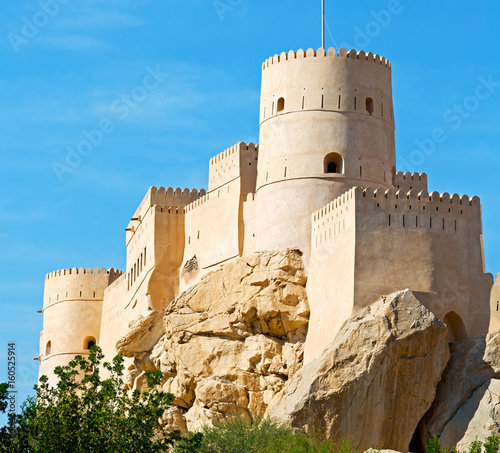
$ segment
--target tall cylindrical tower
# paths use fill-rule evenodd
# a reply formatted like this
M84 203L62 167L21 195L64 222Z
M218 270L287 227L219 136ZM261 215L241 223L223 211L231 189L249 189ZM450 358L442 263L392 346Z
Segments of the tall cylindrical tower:
M390 188L394 186L395 168L395 147L391 73L390 63L384 58L369 53L329 49L327 55L324 49L283 53L267 60L263 66L260 120L260 137L257 188L257 213L256 241L258 249L279 248L300 248L308 262L310 248L311 214L353 186Z
M66 365L77 355L88 356L90 347L94 344L98 344L101 326L102 303L104 296L104 289L122 273L113 269L108 270L73 268L50 273L46 275L43 306L43 329L40 335L40 362L39 375L47 375L54 384L53 370L56 366Z

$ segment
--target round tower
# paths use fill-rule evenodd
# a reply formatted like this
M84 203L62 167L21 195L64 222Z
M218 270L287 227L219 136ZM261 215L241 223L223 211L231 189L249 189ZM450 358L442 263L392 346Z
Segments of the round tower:
M311 214L354 186L394 188L395 158L394 118L392 96L391 65L386 59L370 53L341 50L337 54L334 49L310 50L278 54L263 64L260 116L260 140L256 197L259 216L256 227L257 249L280 248L300 248L308 262L310 248Z
M76 355L88 356L90 347L94 344L99 344L99 339L101 326L102 304L104 296L104 289L123 273L113 269L78 269L74 268L53 272L46 275L43 306L43 329L40 335L40 360L39 376L47 375L54 384L53 370L57 366L67 365Z

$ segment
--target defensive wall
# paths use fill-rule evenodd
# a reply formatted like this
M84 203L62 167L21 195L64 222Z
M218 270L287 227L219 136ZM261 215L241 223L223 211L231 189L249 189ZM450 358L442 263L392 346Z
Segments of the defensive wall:
M185 224L185 204L204 195L206 191L171 189L151 187L141 205L140 214L136 214L128 228L130 228L127 244L127 268L126 277L106 291L103 310L103 331L102 346L105 354L114 355L116 342L126 331L130 323L151 310L161 310L166 302L171 302L179 293L179 269L182 265Z
M254 193L257 175L258 155L258 145L251 143L247 145L243 141L227 149L221 153L210 159L209 170L209 178L208 193L237 178L241 178L242 193Z
M495 282L492 287L490 299L490 309L491 317L490 321L489 332L495 332L500 330L500 273L496 275Z
M389 62L383 58L371 54L320 49L279 54L263 64L260 123L259 165L257 179L257 210L260 214L256 224L257 249L296 247L303 250L306 266L310 255L310 214L354 186L392 189L395 177L395 149L391 70Z
M413 189L419 193L423 191L428 191L428 179L426 173L418 174L420 173L413 173L408 172L404 173L400 171L396 175L394 185L396 190L401 190L404 192L408 192Z
M114 269L94 269L72 268L49 273L45 279L45 284L43 310L43 329L40 335L40 375L45 374L52 378L52 370L59 365L65 365L76 355L88 355L90 345L99 343L101 326L102 304L105 288L114 281L119 278L122 273Z
M348 315L358 312L385 295L408 288L416 292L424 304L449 326L451 341L469 338L487 330L490 316L490 295L493 276L485 273L482 240L481 206L479 198L426 192L364 189L356 187L313 215L312 261L309 279L312 291L309 295L312 317L306 347L306 358L311 361L332 339ZM354 260L347 263L339 257L354 250ZM352 286L348 291L341 286L350 272L354 279L346 281ZM347 222L346 215L350 217L352 222ZM354 227L351 216L355 218Z
M246 198L255 191L258 157L258 146L241 142L210 160L209 181L209 192L186 207L184 256L183 264L180 270L181 281L180 292L198 281L204 275L215 267L242 254L245 246L245 217L243 211Z

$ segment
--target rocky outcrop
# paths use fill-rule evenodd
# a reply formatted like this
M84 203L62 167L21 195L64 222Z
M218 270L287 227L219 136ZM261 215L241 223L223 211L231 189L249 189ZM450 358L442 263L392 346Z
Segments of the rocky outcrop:
M434 399L438 382L449 358L448 333L446 326L429 311L408 290L390 296L369 307L347 321L334 340L319 357L305 366L290 379L268 409L269 415L290 423L292 427L306 430L323 432L334 441L350 440L353 448L359 451L374 447L407 451L416 427Z
M204 424L212 424L233 415L263 414L273 398L283 387L286 381L301 367L309 314L309 309L305 287L307 281L300 252L287 250L283 251L257 253L248 257L236 260L211 273L168 305L163 316L163 335L153 348L127 362L127 381L131 388L144 385L143 372L149 369L161 369L164 376L163 390L175 394L175 408L164 417L165 424L173 428L196 430ZM121 349L127 352L139 349L144 343L144 332L132 325L131 333L120 342ZM149 328L156 325L153 313L150 319L141 321Z
M496 433L500 432L500 379L491 379L476 390L473 394L446 425L440 437L440 443L443 445L452 445L457 447L459 451L466 451L472 442L477 438L482 440L489 436L492 432Z
M500 379L500 332L492 334L479 336L473 341L464 341L451 344L451 358L439 384L435 400L419 426L420 443L424 446L433 435L437 434L443 447L449 449L456 445L464 449L477 437L481 438L487 436L493 431L497 432L500 424L500 408L498 404L498 379Z

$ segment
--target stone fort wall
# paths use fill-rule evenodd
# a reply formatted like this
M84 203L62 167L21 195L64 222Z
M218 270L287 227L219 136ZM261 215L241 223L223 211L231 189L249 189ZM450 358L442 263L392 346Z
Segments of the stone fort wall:
M312 316L306 352L307 361L315 357L331 341L346 317L365 308L378 298L408 287L419 293L420 298L437 316L451 324L452 340L470 338L487 330L490 316L490 294L493 276L485 273L482 240L481 206L477 196L470 199L466 196L410 191L380 190L354 188L313 215L312 264L309 280L312 290L310 300ZM349 289L342 288L346 280Z

